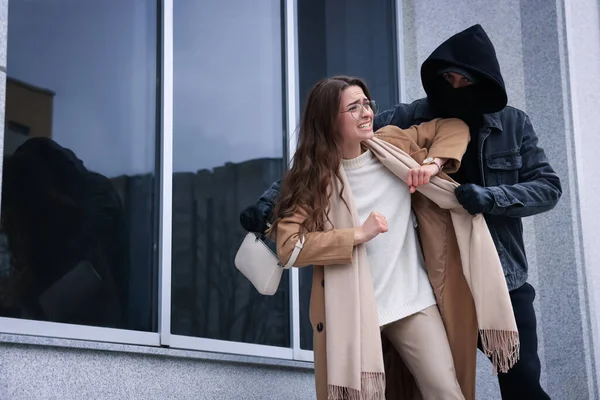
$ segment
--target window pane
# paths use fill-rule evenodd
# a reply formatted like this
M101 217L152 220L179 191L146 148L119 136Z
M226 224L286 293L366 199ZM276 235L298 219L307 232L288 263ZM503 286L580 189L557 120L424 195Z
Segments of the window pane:
M2 316L148 331L156 330L156 294L154 189L156 125L156 3L145 0L53 0L9 1L8 54L2 193L2 237L0 241L0 312Z
M361 77L366 80L372 95L381 110L389 108L398 102L398 94L395 14L395 0L375 0L367 2L359 0L298 0L298 20L299 72L300 100L303 105L310 89L321 78L337 75L349 75ZM300 292L301 348L312 350L312 329L309 319L309 301L312 278L312 268L301 268L299 272L300 276Z
M244 234L239 221L239 213L247 205L253 203L268 185L281 177L283 169L283 127L281 22L279 2L235 0L226 2L218 0L177 0L174 4L174 107L172 297L172 333L183 335L286 347L290 347L289 278L285 273L276 296L261 296L235 267L234 258Z

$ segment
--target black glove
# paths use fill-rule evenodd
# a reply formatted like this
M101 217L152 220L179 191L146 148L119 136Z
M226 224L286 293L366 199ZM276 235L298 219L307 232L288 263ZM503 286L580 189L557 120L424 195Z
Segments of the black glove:
M243 228L248 232L263 234L267 228L267 223L270 219L273 210L273 206L270 202L259 200L257 203L247 207L240 213L240 221Z
M472 216L480 213L489 213L492 209L495 201L493 195L489 189L473 184L463 184L455 189L455 194L459 202Z

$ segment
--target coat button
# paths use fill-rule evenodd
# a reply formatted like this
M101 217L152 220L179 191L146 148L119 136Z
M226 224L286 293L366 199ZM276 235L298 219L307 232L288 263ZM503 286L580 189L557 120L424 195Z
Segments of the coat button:
M322 323L318 323L317 326L317 330L319 333L323 331L323 325Z
M324 280L322 280L321 284L324 289L324 284L325 284Z
M506 161L506 166L510 167L511 166L511 162L510 161Z

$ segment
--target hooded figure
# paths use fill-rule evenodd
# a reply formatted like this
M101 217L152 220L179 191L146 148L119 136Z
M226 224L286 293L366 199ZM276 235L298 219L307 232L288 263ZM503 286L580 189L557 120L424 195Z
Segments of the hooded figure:
M504 83L494 48L488 36L480 25L476 25L453 36L439 46L427 59L421 66L421 80L432 110L440 117L469 117L497 112L505 108L507 104L507 96ZM445 79L444 74L453 72L459 74L468 79L473 84L456 89Z
M461 185L455 191L458 200L470 214L483 214L499 254L510 295L520 339L520 361L506 373L499 373L498 378L503 399L550 399L540 385L541 364L537 353L536 317L533 306L535 290L527 281L528 269L523 238L521 218L548 211L555 207L562 193L560 181L547 159L544 150L538 146L538 139L528 116L522 111L507 105L507 94L494 47L481 25L475 25L447 39L422 63L421 78L427 97L408 104L400 104L375 116L374 131L390 124L404 129L440 117L459 117L469 124L471 139L463 158L460 169L450 176ZM279 194L280 182L275 182L255 203L241 212L240 221L247 231L264 232Z

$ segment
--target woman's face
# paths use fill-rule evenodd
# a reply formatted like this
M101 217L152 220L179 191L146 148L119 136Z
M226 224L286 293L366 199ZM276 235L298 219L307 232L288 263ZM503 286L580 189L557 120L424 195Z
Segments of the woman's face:
M363 141L373 138L373 120L374 114L373 105L359 86L350 86L342 92L340 100L340 112L338 116L338 125L342 141L343 148L350 145L358 144Z

